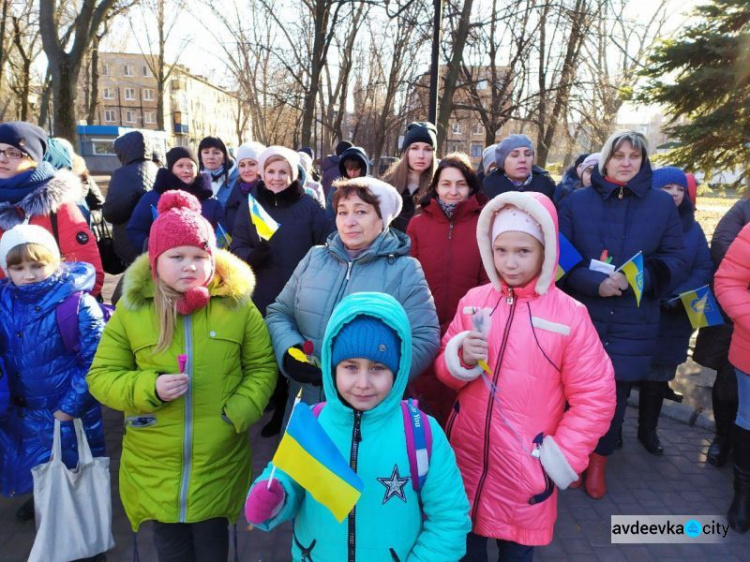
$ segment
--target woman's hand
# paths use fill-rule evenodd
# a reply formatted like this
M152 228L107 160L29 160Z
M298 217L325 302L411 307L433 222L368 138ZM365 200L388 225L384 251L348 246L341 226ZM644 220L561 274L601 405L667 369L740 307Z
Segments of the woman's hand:
M621 296L628 286L627 278L620 272L615 272L601 283L599 287L599 296L604 297Z
M468 366L473 367L480 360L488 361L488 345L486 336L477 331L470 331L467 335L462 344L462 358L464 363Z
M74 420L74 417L67 414L61 410L58 410L53 413L54 417L58 420L62 422L69 422Z
M188 390L189 378L187 374L163 374L158 377L156 381L156 391L157 395L162 401L167 402L172 401L182 396Z

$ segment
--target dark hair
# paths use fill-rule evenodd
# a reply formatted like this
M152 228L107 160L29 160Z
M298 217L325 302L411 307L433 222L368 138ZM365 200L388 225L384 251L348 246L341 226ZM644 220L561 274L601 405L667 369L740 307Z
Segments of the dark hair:
M231 166L231 162L225 143L218 137L207 136L201 140L198 147L198 161L200 170L204 170L204 166L201 153L204 149L211 148L215 148L222 152L224 157L224 175L223 173L224 183L228 183L229 177L229 171Z
M445 156L438 165L430 184L428 193L424 196L420 202L421 207L425 207L431 199L438 199L437 188L440 178L441 172L447 168L454 168L460 171L469 186L469 197L478 194L481 190L481 184L476 174L473 170L470 160L467 154L460 152L454 152Z
M371 190L364 184L357 182L357 177L350 180L341 180L334 182L332 186L335 190L332 201L332 208L335 217L338 204L342 199L346 199L349 195L354 194L364 202L373 205L379 218L382 218L380 207L380 202L377 196L373 194Z
M343 163L344 167L348 170L354 170L352 169L362 170L363 168L362 163L358 160L354 158L347 158Z

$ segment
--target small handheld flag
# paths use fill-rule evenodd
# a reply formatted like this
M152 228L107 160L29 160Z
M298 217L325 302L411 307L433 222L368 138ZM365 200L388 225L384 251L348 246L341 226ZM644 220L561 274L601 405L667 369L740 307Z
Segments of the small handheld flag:
M159 214L157 209L156 206L152 205L151 206L151 210L152 220L154 221L158 218Z
M643 257L642 252L639 251L638 253L622 265L615 271L621 271L625 276L629 284L633 289L636 298L637 306L640 306L640 303L643 291Z
M708 285L696 289L682 293L677 297L681 300L693 328L698 329L704 327L723 324L724 321L714 297Z
M226 231L221 224L217 224L216 233L217 247L220 249L228 249L232 241L232 237Z
M259 237L264 240L270 240L280 226L257 201L251 194L248 194L248 204L252 222L255 226Z
M558 266L556 274L556 281L558 281L577 264L583 260L582 256L569 240L561 233L559 233L559 255Z
M300 402L293 410L284 435L272 460L274 466L282 470L313 496L318 502L327 507L339 522L343 521L351 511L359 499L364 488L362 480L350 467L347 461L327 434L311 411L308 405Z

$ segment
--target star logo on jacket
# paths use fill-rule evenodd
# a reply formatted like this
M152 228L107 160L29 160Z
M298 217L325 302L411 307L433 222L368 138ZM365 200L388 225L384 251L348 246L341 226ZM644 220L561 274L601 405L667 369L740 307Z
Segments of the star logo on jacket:
M404 488L410 479L409 477L401 478L399 473L398 466L394 464L393 471L390 477L378 477L377 479L386 489L382 504L386 504L392 497L397 497L405 503L407 502L404 490Z

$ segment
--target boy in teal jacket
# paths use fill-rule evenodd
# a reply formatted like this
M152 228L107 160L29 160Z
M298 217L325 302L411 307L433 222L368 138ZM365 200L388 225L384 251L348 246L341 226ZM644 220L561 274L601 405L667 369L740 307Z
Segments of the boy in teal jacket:
M432 440L428 471L421 490L417 492L412 483L403 415L400 403L406 387L411 363L411 327L403 307L391 296L378 293L357 293L344 298L333 312L324 336L322 354L323 385L328 404L319 413L320 424L365 484L358 503L345 520L339 524L330 511L278 468L269 488L270 464L250 489L246 504L247 521L264 530L269 530L289 519L294 519L292 557L295 561L308 560L332 561L353 560L364 562L389 560L408 561L457 561L465 554L465 537L470 529L469 506L453 452L439 424L429 416Z

